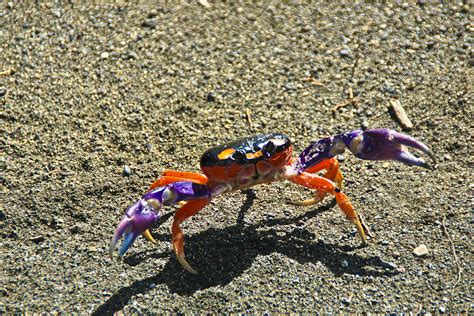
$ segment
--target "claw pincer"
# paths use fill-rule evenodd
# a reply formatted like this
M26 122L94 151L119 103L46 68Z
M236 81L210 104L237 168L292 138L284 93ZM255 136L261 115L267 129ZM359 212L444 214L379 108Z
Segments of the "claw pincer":
M147 193L138 201L129 208L127 210L122 220L117 227L110 244L109 251L111 254L115 246L119 239L123 236L123 242L119 250L119 255L123 256L140 234L149 234L148 230L154 223L160 219L161 215L161 208L165 205L172 205L180 201L185 201L199 197L209 197L209 192L205 186L191 182L174 182L161 187L155 188ZM151 236L146 238L152 238Z
M356 130L325 138L312 143L296 158L292 158L293 146L288 136L278 133L264 134L245 138L210 148L202 155L200 163L203 173L185 172L167 170L150 186L150 191L128 209L113 236L109 249L111 254L120 237L123 241L118 253L122 257L140 234L156 244L148 229L161 218L161 208L183 201L188 201L175 213L172 225L172 244L177 259L184 268L192 273L197 273L185 259L184 250L184 234L179 224L197 213L207 205L212 198L225 193L250 187L258 184L269 183L286 179L296 184L315 190L317 195L309 199L294 203L301 206L312 205L321 201L328 195L333 195L339 207L346 216L356 227L362 243L366 243L366 235L371 236L368 226L349 200L348 196L342 192L343 177L335 156L342 153L347 149L358 158L368 160L395 160L410 165L427 168L431 166L423 159L408 152L408 148L414 148L429 156L436 165L435 156L426 145L412 137L387 129L373 129L369 130ZM318 175L320 171L325 173Z
M348 132L335 136L325 138L313 143L302 152L299 156L296 165L297 172L302 172L311 166L318 163L323 160L331 158L344 152L347 147L357 158L367 160L394 160L402 162L406 164L429 168L430 166L424 159L416 157L407 151L407 147L411 147L419 150L428 155L436 165L436 160L434 155L427 146L414 138L389 129L372 129L370 130L356 130Z

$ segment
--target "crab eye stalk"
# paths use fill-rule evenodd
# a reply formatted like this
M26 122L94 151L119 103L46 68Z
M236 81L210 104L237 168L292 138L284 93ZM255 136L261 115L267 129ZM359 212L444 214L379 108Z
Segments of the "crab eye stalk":
M242 152L237 150L238 151L236 151L232 154L232 158L237 161L241 162L245 161L247 157L246 158L246 154Z
M262 151L267 157L271 156L275 151L276 150L276 146L273 141L270 140L263 146Z

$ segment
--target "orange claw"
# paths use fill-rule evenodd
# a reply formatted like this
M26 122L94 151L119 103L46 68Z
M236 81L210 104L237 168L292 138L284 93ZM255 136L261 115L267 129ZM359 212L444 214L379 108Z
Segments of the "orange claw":
M194 274L198 274L198 272L192 268L185 258L184 249L184 236L182 231L179 225L185 220L199 212L203 208L209 203L209 199L199 199L195 200L192 200L188 202L178 210L174 217L174 220L172 224L172 233L173 247L177 259L184 268L188 271Z

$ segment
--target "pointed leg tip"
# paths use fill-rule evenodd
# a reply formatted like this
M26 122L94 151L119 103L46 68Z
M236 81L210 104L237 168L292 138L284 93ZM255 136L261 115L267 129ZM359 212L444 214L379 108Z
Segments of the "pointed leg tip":
M155 245L159 244L158 243L151 234L150 230L148 229L147 229L143 232L143 236L150 242Z
M184 257L184 255L178 255L177 258L180 263L184 269L191 273L196 275L199 274L196 270L194 270L191 266L186 260Z

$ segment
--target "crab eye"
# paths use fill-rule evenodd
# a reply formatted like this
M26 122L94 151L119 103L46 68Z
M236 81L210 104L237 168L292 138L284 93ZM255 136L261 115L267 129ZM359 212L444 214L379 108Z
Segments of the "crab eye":
M272 141L268 141L264 146L262 149L263 153L270 155L273 154L276 148L276 146Z
M240 151L236 151L232 154L232 158L235 160L240 161L244 161L246 158L246 154Z

